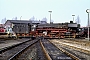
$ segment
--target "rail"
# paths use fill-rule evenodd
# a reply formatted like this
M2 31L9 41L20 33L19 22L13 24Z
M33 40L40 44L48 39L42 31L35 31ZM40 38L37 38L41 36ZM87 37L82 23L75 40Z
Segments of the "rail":
M44 47L40 39L40 43L45 54L48 60L52 60L48 53Z
M42 41L44 46L48 52L50 57L53 57L51 59L68 59L73 60L71 59L78 60L80 59L67 51L61 48L59 48L55 45L49 41L46 40L46 43L43 39ZM64 56L64 57L61 56L65 55ZM56 58L55 57L56 55ZM58 57L57 58L57 56L58 56Z
M13 47L9 48L9 50L7 49L1 51L3 51L0 55L1 55L0 59L3 60L1 59L7 60L5 59L12 60L14 59L27 48L32 45L38 41L38 39L36 40L31 40L33 41L30 40L22 43L18 45L16 45ZM5 58L3 58L4 56ZM8 54L10 55L7 55ZM5 56L6 56L7 57L5 57Z
M63 52L70 56L71 57L76 60L80 60L80 59L67 51L62 48L58 47L50 41L48 42L50 42L59 49Z
M10 46L0 49L0 54L10 49L20 45L27 42L31 40L30 38L29 40L16 44L15 44L11 46Z
M58 40L58 39L56 40L55 38L54 40L48 40L53 43L53 44L56 45L58 48L61 48L64 49L66 51L77 57L77 58L79 58L80 60L90 60L90 54L89 53L85 53L85 51L83 53L81 49L78 49L74 47L73 46L78 46L76 44L74 45L74 43L73 43L75 41L71 42L72 44L70 44L70 45L72 45L72 46L69 46L69 44L70 42L68 40L65 40L65 41L62 39L62 40ZM84 46L82 47L83 48ZM66 43L66 42L68 42ZM62 42L63 41L63 42Z
M8 60L12 60L16 58L18 55L24 51L29 47L37 42L36 40L35 42L34 42L31 44L22 49L18 52L8 59Z

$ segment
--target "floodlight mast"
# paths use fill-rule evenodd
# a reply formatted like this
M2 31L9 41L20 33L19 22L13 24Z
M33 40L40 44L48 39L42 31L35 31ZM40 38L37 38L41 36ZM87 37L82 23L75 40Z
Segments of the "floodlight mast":
M48 11L50 14L50 25L51 23L51 15L52 11Z
M73 19L73 23L74 21L74 16L76 15L72 15Z
M89 39L89 17L90 9L87 9L86 11L88 14L88 41Z

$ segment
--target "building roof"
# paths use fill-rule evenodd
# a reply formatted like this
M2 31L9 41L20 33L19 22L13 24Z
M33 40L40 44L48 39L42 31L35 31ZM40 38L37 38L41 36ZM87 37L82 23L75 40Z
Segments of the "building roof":
M6 20L9 21L12 23L32 23L32 21L24 20Z
M12 23L26 23L37 24L46 24L48 22L44 21L36 21L24 20L6 20ZM6 21L6 23L7 23L7 22Z

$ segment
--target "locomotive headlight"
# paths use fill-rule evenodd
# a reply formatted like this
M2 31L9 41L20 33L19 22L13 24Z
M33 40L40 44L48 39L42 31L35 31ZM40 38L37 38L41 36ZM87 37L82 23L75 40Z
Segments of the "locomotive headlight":
M35 28L36 26L37 25L33 25L31 26Z
M36 27L36 25L32 26L35 27Z

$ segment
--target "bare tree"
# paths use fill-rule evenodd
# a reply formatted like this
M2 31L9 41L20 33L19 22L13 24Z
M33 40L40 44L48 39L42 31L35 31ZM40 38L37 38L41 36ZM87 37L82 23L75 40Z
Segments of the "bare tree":
M1 23L3 23L3 19L2 18Z
M14 18L11 19L14 20Z
M78 14L76 21L77 24L80 24L80 18Z
M28 20L34 21L35 19L34 15L33 17L32 17Z
M46 21L47 23L47 18L46 17L42 19L42 21Z
M17 20L17 17L13 18L16 20Z
M3 18L1 21L1 23L5 24L6 20L6 18Z

